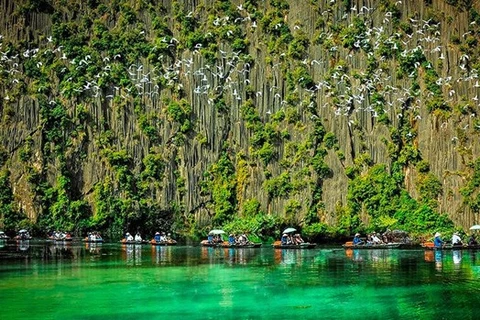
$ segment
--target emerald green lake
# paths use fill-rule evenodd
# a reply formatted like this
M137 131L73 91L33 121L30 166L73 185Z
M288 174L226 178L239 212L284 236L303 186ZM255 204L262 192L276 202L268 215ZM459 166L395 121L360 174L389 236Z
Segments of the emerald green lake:
M349 319L356 317L375 319L479 319L480 309L480 251L425 251L421 249L365 250L346 251L339 246L309 250L275 250L268 246L257 249L225 249L190 246L158 247L147 245L104 244L91 246L83 244L54 245L50 243L32 241L21 244L0 243L0 306L3 319L284 319Z

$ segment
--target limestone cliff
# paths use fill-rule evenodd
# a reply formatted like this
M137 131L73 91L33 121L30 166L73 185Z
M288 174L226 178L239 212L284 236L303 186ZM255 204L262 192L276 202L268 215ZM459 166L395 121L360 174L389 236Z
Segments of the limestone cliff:
M182 232L209 227L247 213L253 202L258 213L279 218L280 222L303 226L311 222L337 227L344 213L359 217L363 225L396 226L393 214L372 213L353 185L373 168L384 163L385 174L396 178L396 190L405 190L412 198L439 213L445 213L462 229L478 222L478 194L479 119L478 43L480 18L478 1L433 0L429 1L400 0L330 1L309 0L185 1L129 0L50 0L0 1L0 103L3 170L8 170L15 214L23 213L46 228L55 226L83 230L94 227L111 228L112 234L133 226L151 230L160 225Z

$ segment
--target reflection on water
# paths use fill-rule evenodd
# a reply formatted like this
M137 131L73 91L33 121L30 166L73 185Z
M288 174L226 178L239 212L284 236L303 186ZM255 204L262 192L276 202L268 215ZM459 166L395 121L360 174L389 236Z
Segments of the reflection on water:
M434 262L435 260L434 250L425 250L424 253L424 260L427 262Z
M261 249L255 248L220 248L204 247L199 248L201 251L200 262L212 264L221 263L225 262L230 265L239 264L246 264L252 260L259 251Z
M347 258L355 262L367 262L374 265L377 264L391 263L397 257L395 254L395 250L389 249L353 249L349 248L344 250Z
M91 253L96 254L100 254L103 243L99 242L98 243L92 242L85 242L85 248Z
M151 248L153 261L158 265L159 264L168 264L172 262L172 247L170 246L164 246L152 245Z
M301 265L305 263L312 258L315 252L310 249L274 249L275 264L286 265Z
M293 317L307 319L351 319L356 313L371 318L396 319L400 318L427 319L443 318L450 319L476 318L477 312L475 306L479 305L480 269L476 251L394 250L368 250L333 248L302 250L264 248L212 248L179 246L123 245L119 244L30 242L27 250L20 249L20 243L6 243L0 250L0 281L2 318L57 319L155 319L160 315L174 319L288 319Z
M453 250L453 261L455 265L459 265L461 263L462 257L462 251L460 250Z
M28 250L30 245L30 241L28 240L21 240L17 242L18 248L19 250L24 251Z
M445 260L448 259L450 255L447 254L447 251L441 250L424 250L424 261L430 263L435 262L435 267L437 271L442 271ZM458 270L461 268L463 255L463 250L451 250L451 257L453 264L453 269ZM475 263L475 259L476 251L471 251L470 255L472 259L472 263Z
M443 262L443 251L439 250L435 250L435 265L437 270L440 271L442 270Z
M122 251L122 255L127 264L131 266L136 265L138 266L142 264L142 244L123 244L121 245Z

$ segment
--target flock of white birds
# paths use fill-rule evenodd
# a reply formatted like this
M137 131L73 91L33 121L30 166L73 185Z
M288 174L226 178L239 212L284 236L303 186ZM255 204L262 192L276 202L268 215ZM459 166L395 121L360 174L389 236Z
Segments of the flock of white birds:
M385 12L380 25L374 25L373 14L379 14L375 8L363 6L359 9L354 5L348 13L337 18L348 27L354 16L359 17L365 21L366 29L362 34L355 35L354 50L349 50L337 44L322 50L322 46L311 44L303 59L296 62L307 69L315 83L312 87L296 87L301 97L309 97L311 105L315 102L319 109L328 108L336 117L343 117L350 126L354 122L355 114L362 113L375 119L383 111L393 118L403 116L402 108L409 108L414 120L420 120L426 101L434 94L424 91L415 93L412 86L413 80L419 77L420 63L416 62L411 73L399 80L396 75L394 57L385 58L379 51L386 47L404 57L424 55L429 63L423 68L434 68L439 75L436 84L441 87L445 104L454 104L467 97L466 105L475 110L480 106L478 94L479 82L478 70L472 68L468 54L453 54L446 43L441 42L441 24L430 20L407 18L412 31L409 35L392 29L392 12ZM202 56L200 43L192 50L187 50L176 54L176 58L159 56L163 68L155 67L144 60L127 67L131 85L110 84L108 90L102 90L98 79L110 77L112 70L121 66L121 55L109 56L102 54L102 70L89 79L83 76L81 82L71 77L62 81L71 83L75 95L103 100L112 100L117 96L122 99L130 99L133 95L154 100L161 95L164 88L183 91L192 104L213 105L215 97L224 96L230 104L240 106L247 98L246 87L253 87L255 101L261 116L267 116L279 110L288 104L286 100L285 75L282 70L282 64L286 61L284 52L272 56L270 63L249 58L240 52L233 52L228 44L222 45L215 63L208 63ZM15 88L25 82L28 86L33 80L25 75L25 61L32 60L39 72L47 72L43 56L54 53L54 61L63 64L62 72L85 70L94 62L90 55L68 59L62 46L56 46L52 35L45 35L45 42L16 54L7 49L5 38L0 35L0 72L7 75L2 84L4 103L14 102ZM235 24L243 24L246 34L260 32L259 22L253 20L243 6L239 5L237 9L242 17ZM326 28L319 36L323 42L335 43L339 36ZM379 67L369 74L365 74L365 64L360 62L371 58L377 59ZM454 70L449 76L439 65L440 61L448 60L452 62L456 58ZM179 44L175 37L165 37L161 39L173 52ZM219 16L212 22L216 26L228 26L231 22L228 16ZM294 36L296 32L307 32L299 22L289 28ZM463 83L468 89L460 96L456 91ZM372 93L380 94L383 99L372 102ZM332 10L325 10L323 16L333 15ZM56 93L62 96L67 88ZM147 31L138 36L148 37ZM402 6L402 1L397 1L396 6ZM463 40L468 33L458 36ZM470 117L476 117L476 112L471 112ZM53 96L50 104L57 103ZM332 56L337 63L332 65Z

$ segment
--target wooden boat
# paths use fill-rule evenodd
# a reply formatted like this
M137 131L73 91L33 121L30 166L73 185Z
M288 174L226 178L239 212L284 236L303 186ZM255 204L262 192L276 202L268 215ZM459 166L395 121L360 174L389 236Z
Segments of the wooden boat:
M133 240L129 241L125 239L122 239L120 242L120 243L125 244L149 244L150 242L146 240L136 241L138 240Z
M371 244L366 243L355 245L354 245L352 241L347 241L343 246L344 248L349 249L391 249L398 248L402 246L402 243L391 243Z
M102 243L104 242L103 238L96 236L98 237L93 238L85 237L83 240L83 242L92 243Z
M212 247L231 248L258 248L262 246L262 243L256 243L236 244L232 244L227 241L225 241L218 243L211 243L207 241L209 240L205 240L201 241L200 245L206 247Z
M164 241L157 241L153 239L149 242L151 245L160 246L172 246L177 245L177 241L172 239Z
M282 244L281 241L275 241L272 246L276 249L312 249L316 247L316 243L310 243L306 242L299 244Z
M262 246L262 243L255 243L237 244L232 244L227 242L226 244L225 242L219 245L224 248L258 248Z
M225 244L226 245L228 245L228 243L227 241L221 242L210 242L207 240L202 240L200 243L201 246L206 247L221 247Z
M73 241L73 238L71 237L58 237L51 239L56 242L69 242Z
M478 250L480 249L480 245L467 245L469 244L459 245L445 244L441 247L435 247L433 242L425 242L421 244L423 248L433 250Z

